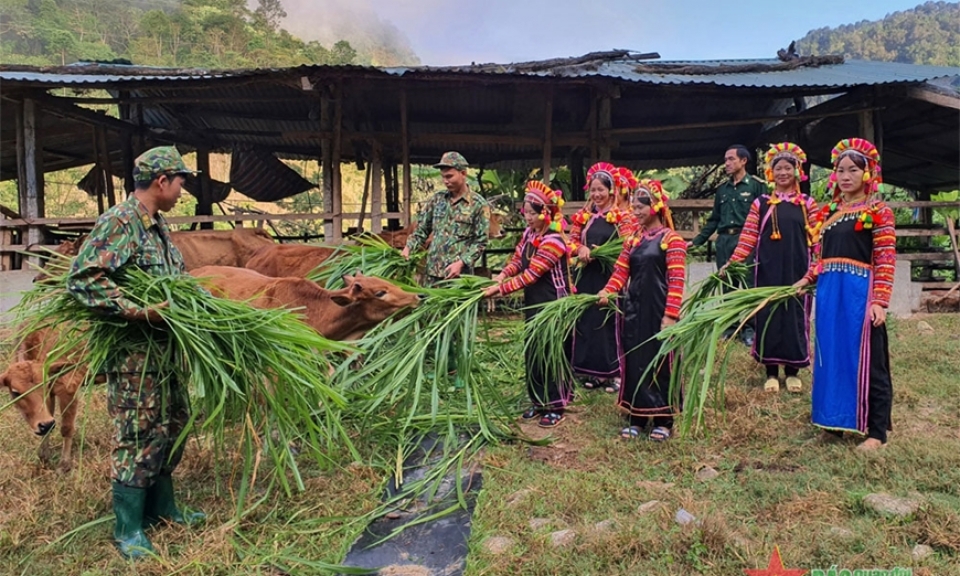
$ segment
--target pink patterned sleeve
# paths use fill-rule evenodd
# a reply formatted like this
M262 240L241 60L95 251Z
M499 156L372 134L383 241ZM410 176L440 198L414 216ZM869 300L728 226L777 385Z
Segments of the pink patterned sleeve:
M757 198L752 204L739 237L738 243L730 260L732 262L741 262L747 259L754 250L758 242L760 232L759 205L762 198Z
M883 205L877 209L876 223L872 231L873 241L873 265L874 269L873 282L873 300L870 304L877 304L885 308L889 306L892 293L896 264L896 244L895 217L891 209L887 205Z
M505 295L517 291L533 284L542 276L558 264L561 258L567 258L566 246L561 236L556 233L545 237L525 269L521 272L500 285L500 294Z
M674 319L679 318L685 282L686 264L686 258L687 252L686 243L680 235L671 231L665 237L667 244L666 252L667 276L667 299L665 311L665 315Z
M622 291L629 277L630 268L629 263L630 254L637 243L637 237L629 237L624 240L622 249L620 255L615 263L613 272L603 290L611 294L615 294Z

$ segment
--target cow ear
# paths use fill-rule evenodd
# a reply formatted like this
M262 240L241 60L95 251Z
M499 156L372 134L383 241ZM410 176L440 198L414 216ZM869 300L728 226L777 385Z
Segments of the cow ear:
M355 281L355 277L348 275L343 275L341 278L345 285L349 286L351 284Z
M340 295L331 296L331 301L340 306L345 307L352 303L352 300L344 296Z
M354 282L349 288L352 293L356 294L362 292L363 288L362 284L358 281L354 281Z
M57 362L51 363L48 369L48 375L57 375L70 365L70 363L66 361L59 361Z
M7 372L3 372L5 373L0 374L0 388L5 388L3 387L10 388L10 385L11 387L9 376L8 378Z

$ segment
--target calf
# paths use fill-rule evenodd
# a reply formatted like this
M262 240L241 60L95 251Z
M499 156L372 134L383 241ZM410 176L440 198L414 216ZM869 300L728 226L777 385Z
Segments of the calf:
M256 308L298 308L305 322L329 340L354 340L360 338L369 330L396 312L417 306L423 296L405 291L391 283L377 277L344 276L345 288L333 291L327 290L308 280L294 277L274 278L246 269L212 266L193 270L191 274L205 280L205 284L215 295L233 300L248 301Z
M314 270L319 267L336 252L336 248L302 244L279 244L259 249L246 264L245 267L262 275L272 277L291 277L304 278Z
M61 362L53 363L49 368L46 382L44 378L43 361L20 361L12 363L0 376L0 388L8 388L17 408L24 417L33 432L43 438L37 454L44 466L49 466L51 459L51 451L48 434L55 426L53 411L59 405L61 424L62 448L60 466L61 471L68 471L72 466L72 449L76 418L79 407L77 391L87 375L85 369Z
M187 270L213 265L243 267L258 249L277 244L265 230L258 228L236 228L232 230L177 231L171 233L171 241L181 252Z

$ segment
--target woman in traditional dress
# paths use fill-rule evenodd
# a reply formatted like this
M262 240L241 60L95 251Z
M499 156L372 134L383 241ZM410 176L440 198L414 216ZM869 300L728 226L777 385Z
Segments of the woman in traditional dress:
M512 259L494 280L498 283L484 290L485 297L502 296L522 289L524 293L525 320L530 321L538 311L534 306L559 299L571 293L567 246L561 230L562 192L552 190L541 181L527 182L522 212L527 226ZM529 350L525 359L527 389L532 407L521 415L524 420L539 418L538 424L542 427L555 427L563 421L565 407L573 399L573 388L558 375L548 375L543 359L533 357Z
M604 287L612 271L610 267L591 257L591 250L608 242L622 240L635 232L637 225L636 219L629 209L627 195L636 185L636 180L630 171L601 161L588 169L585 188L589 193L589 199L584 208L573 215L569 244L570 251L577 259L580 266L576 283L576 292L582 294L596 294ZM619 325L622 320L619 314L609 319L607 311L598 308L585 311L574 330L572 364L575 374L586 376L583 387L592 389L603 386L610 394L619 390L620 360Z
M868 451L885 446L891 425L892 387L885 320L892 289L896 262L894 218L892 210L875 195L881 182L880 156L876 147L865 139L854 138L841 141L832 151L834 170L831 180L834 192L833 201L818 212L819 242L815 248L814 262L806 276L794 285L801 288L816 281L815 361L813 365L812 422L825 430L823 439L830 441L846 431L867 435L857 450Z
M679 396L670 399L669 391L671 360L666 360L649 370L662 345L654 336L662 329L674 324L679 317L685 278L686 243L673 229L673 223L667 203L668 197L658 180L641 180L633 197L633 207L641 229L626 240L611 277L603 290L599 292L601 306L608 305L610 295L626 290L622 305L624 317L621 339L625 353L618 404L629 420L628 426L620 432L623 438L638 438L644 430L649 420L653 420L653 428L649 435L650 440L663 441L671 437L674 414L679 407Z
M758 287L792 285L803 278L810 266L817 208L815 200L800 192L800 182L807 179L802 168L807 159L805 152L796 144L786 142L774 145L765 155L767 181L773 185L774 191L761 196L753 202L730 262L744 262L755 250L754 285ZM751 355L766 368L765 392L776 392L780 389L779 367L783 366L787 390L796 394L802 391L802 383L798 375L800 369L810 365L809 328L810 297L804 294L776 306L763 308L756 316L757 337L752 346ZM729 263L721 269L723 273Z

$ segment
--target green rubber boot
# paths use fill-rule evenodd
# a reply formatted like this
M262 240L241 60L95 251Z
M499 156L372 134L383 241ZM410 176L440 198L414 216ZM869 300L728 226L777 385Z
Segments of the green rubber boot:
M192 526L202 523L206 517L202 512L192 512L185 514L176 506L172 479L171 475L161 475L156 478L155 484L147 490L146 502L143 527L150 527L162 521L167 521L187 526Z
M116 519L114 534L115 543L121 555L130 560L137 560L152 555L156 555L156 551L143 531L144 507L147 493L146 489L126 486L115 482L112 484L113 508Z

